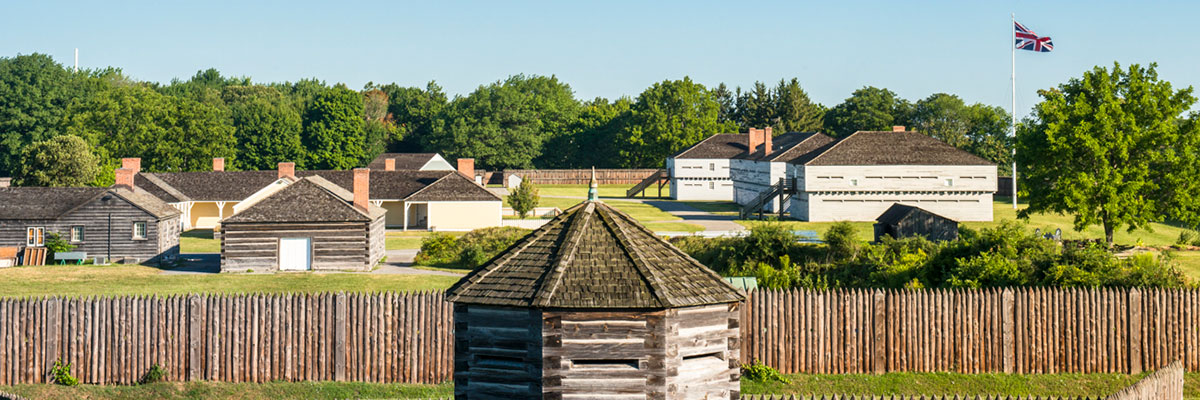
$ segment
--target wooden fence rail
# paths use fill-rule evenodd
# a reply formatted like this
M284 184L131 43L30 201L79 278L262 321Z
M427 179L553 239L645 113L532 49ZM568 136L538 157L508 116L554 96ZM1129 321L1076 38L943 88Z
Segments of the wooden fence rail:
M321 380L428 383L449 381L453 364L451 307L439 292L392 294L200 295L155 297L53 298L0 299L0 385L46 382L55 359L72 363L72 373L84 383L134 383L155 363L166 368L171 381L202 380L241 382ZM1180 360L1185 370L1200 371L1200 290L1092 290L1019 288L999 290L921 290L753 291L742 311L742 361L759 360L786 373L878 373L896 371L1006 372L1025 373L1095 372L1136 373Z
M1014 289L905 291L901 290L753 291L742 314L743 361L759 360L786 373L863 373L944 371L966 373L998 372L1013 373L1139 373L1180 359L1187 370L1200 370L1200 291L1175 289L1158 290L1018 288Z

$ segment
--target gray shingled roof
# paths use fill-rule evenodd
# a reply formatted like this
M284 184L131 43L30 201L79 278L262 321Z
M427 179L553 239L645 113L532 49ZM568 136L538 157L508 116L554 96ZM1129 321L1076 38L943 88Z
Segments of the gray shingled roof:
M385 160L389 158L395 159L395 170L417 170L421 168L425 165L437 155L437 153L383 153L376 157L367 167L373 170L385 170Z
M450 173L407 197L405 201L502 201L502 198L480 186L470 179L458 173Z
M792 162L807 165L837 165L841 166L852 165L996 165L989 161L924 134L912 131L900 132L868 131L859 131L806 156L798 158Z
M157 218L165 218L180 214L180 211L172 207L145 191L120 188L88 187L0 187L0 220L44 219L55 219L92 201L96 200L106 193L111 193L146 211Z
M748 143L748 134L718 134L711 136L680 152L673 157L680 159L729 159L746 152Z
M744 153L735 158L775 162L790 162L813 152L830 143L835 142L833 138L818 132L791 132L772 137L772 151L767 155Z
M371 205L369 214L353 206L353 194L338 186L318 176L312 176L294 182L236 214L226 219L221 223L306 222L366 222L383 215L384 209Z
M447 300L458 303L540 308L601 309L656 309L736 302L744 299L744 295L711 270L654 234L627 215L603 203L585 202L569 209L494 258L465 276L447 291Z
M135 184L165 201L171 202L188 201L241 201L278 179L278 171L266 171L212 171L138 174ZM458 175L456 171L430 171L398 170L394 171L372 170L370 182L370 198L374 200L403 200L449 175ZM500 200L484 188L473 184L469 185L454 185L454 190L447 189L432 192L446 196L442 198L432 198L424 200L450 201L460 198L487 200ZM298 178L319 176L347 190L351 189L353 184L353 171L316 170L310 171L294 171Z

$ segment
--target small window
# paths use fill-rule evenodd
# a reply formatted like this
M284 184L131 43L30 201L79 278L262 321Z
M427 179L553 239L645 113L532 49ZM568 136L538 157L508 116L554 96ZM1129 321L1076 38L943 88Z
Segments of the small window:
M40 247L44 245L44 227L27 227L27 246L34 247Z
M944 184L949 187L949 186L953 186L953 179L945 179Z
M715 163L710 163L709 166L710 171L715 171Z
M709 189L714 189L715 187L715 182L710 181L709 184Z
M571 362L572 368L583 369L611 369L634 370L639 369L639 365L638 360L634 359L578 359Z
M146 231L146 222L134 222L133 227L133 239L146 239L147 232Z
M70 239L72 243L78 243L84 241L84 226L73 226L71 229Z
M858 186L858 180L856 179L850 179L850 185L853 186Z

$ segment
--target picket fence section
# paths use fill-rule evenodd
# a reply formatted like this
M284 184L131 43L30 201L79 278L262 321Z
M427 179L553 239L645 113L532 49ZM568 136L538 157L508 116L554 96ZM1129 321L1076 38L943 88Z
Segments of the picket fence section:
M1200 291L1172 289L1059 289L1019 288L975 290L836 290L828 291L790 290L784 291L760 290L752 292L742 315L742 361L759 360L786 373L863 373L947 371L965 373L1001 372L1010 373L1141 373L1180 359L1187 370L1200 370Z
M73 374L84 383L135 383L155 364L165 367L170 381L204 380L238 382L342 380L376 382L438 383L451 379L453 366L452 309L439 292L393 294L197 295L157 297L47 298L0 299L0 385L47 382L54 360L71 362ZM1200 371L1200 290L1093 290L1020 288L987 290L832 290L753 291L742 310L742 362L760 361L787 373L873 373L912 371L1047 373L1080 372L1140 373L1180 359L1185 370Z
M0 384L46 383L55 360L72 363L71 373L83 383L136 383L155 363L167 370L167 381L205 380L231 382L302 381L344 381L438 383L450 378L453 366L451 307L439 292L422 293L281 295L200 295L159 297L0 299Z

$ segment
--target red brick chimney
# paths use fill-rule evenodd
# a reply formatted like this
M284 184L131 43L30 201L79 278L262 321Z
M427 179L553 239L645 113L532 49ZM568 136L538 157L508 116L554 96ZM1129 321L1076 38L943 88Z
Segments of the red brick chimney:
M225 158L212 158L212 171L225 171Z
M295 178L295 162L281 162L277 164L278 166L278 173L277 177L280 178L288 177Z
M129 169L133 170L135 174L140 172L140 158L122 158L122 164L121 168Z
M114 171L115 177L115 186L119 187L123 187L127 189L133 189L134 176L137 172L135 170L127 168L119 168Z
M763 136L763 132L757 129L753 128L749 128L748 153L752 155L758 152L758 147L762 145L764 141Z
M457 169L459 173L473 180L475 179L474 160L473 158L458 158L457 161Z
M369 184L370 170L366 168L355 168L353 171L353 205L365 211L369 209Z
M773 138L772 127L769 126L764 129L759 131L762 133L764 146L763 155L766 156L772 152Z
M395 166L396 160L393 158L389 158L385 159L385 171L393 171L395 170Z
M904 126L892 126L892 132L904 132L906 131L906 127Z

